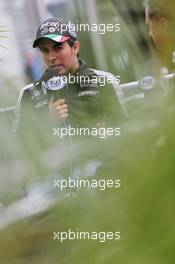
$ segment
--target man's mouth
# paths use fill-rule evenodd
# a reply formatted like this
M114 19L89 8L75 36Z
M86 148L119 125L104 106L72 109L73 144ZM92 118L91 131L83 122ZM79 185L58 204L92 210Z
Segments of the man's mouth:
M58 64L56 65L52 65L51 68L54 69L59 69L64 66L60 65L62 64Z

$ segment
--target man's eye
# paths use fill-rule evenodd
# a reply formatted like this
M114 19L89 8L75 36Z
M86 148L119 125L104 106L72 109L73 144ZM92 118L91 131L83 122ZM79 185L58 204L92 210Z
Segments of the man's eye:
M54 46L55 50L57 50L58 51L63 49L63 46L55 46L55 48Z
M40 52L44 54L48 53L48 50L46 49L40 49Z

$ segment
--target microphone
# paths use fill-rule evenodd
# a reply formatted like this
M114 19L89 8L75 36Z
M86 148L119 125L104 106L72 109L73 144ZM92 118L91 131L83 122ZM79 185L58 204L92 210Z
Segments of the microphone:
M170 73L172 74L160 75L162 76L158 79L153 76L147 76L143 78L140 80L133 82L121 84L119 86L123 91L133 89L149 90L155 88L156 85L160 85L162 88L166 88L169 87L169 80L175 78L175 73Z
M43 80L41 84L42 88L42 91L46 93L49 91L51 95L52 93L54 96L55 101L59 99L65 98L65 88L67 88L67 80L66 76L60 76L57 72L56 70L47 70L44 75L42 79Z
M50 93L50 97L53 93L54 97L55 102L56 101L59 99L66 99L66 95L65 88L68 88L67 81L67 77L65 76L61 76L54 70L49 70L44 74L42 84L42 90ZM73 152L72 141L71 137L68 132L67 137L68 143L70 156L69 163L69 172L71 178L73 174ZM69 121L68 119L63 121L63 126L66 131L68 131L68 127L70 126Z

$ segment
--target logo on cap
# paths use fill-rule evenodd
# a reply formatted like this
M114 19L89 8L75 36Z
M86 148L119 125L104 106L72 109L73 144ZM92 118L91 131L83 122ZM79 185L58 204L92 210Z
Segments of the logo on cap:
M38 45L38 40L43 37L47 37L57 42L61 42L65 41L64 37L62 40L60 37L59 41L55 39L55 35L54 37L48 34L54 34L58 36L63 36L67 37L67 39L71 37L76 38L77 36L75 30L75 25L70 23L70 20L69 23L67 23L62 20L56 19L57 18L52 18L43 22L39 28L37 32L36 40L34 41L33 46L33 47L37 47Z

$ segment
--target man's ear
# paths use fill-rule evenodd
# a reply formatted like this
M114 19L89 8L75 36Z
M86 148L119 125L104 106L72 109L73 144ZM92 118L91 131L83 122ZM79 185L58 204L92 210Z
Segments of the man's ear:
M79 53L80 45L79 41L76 40L74 43L73 47L76 55Z

